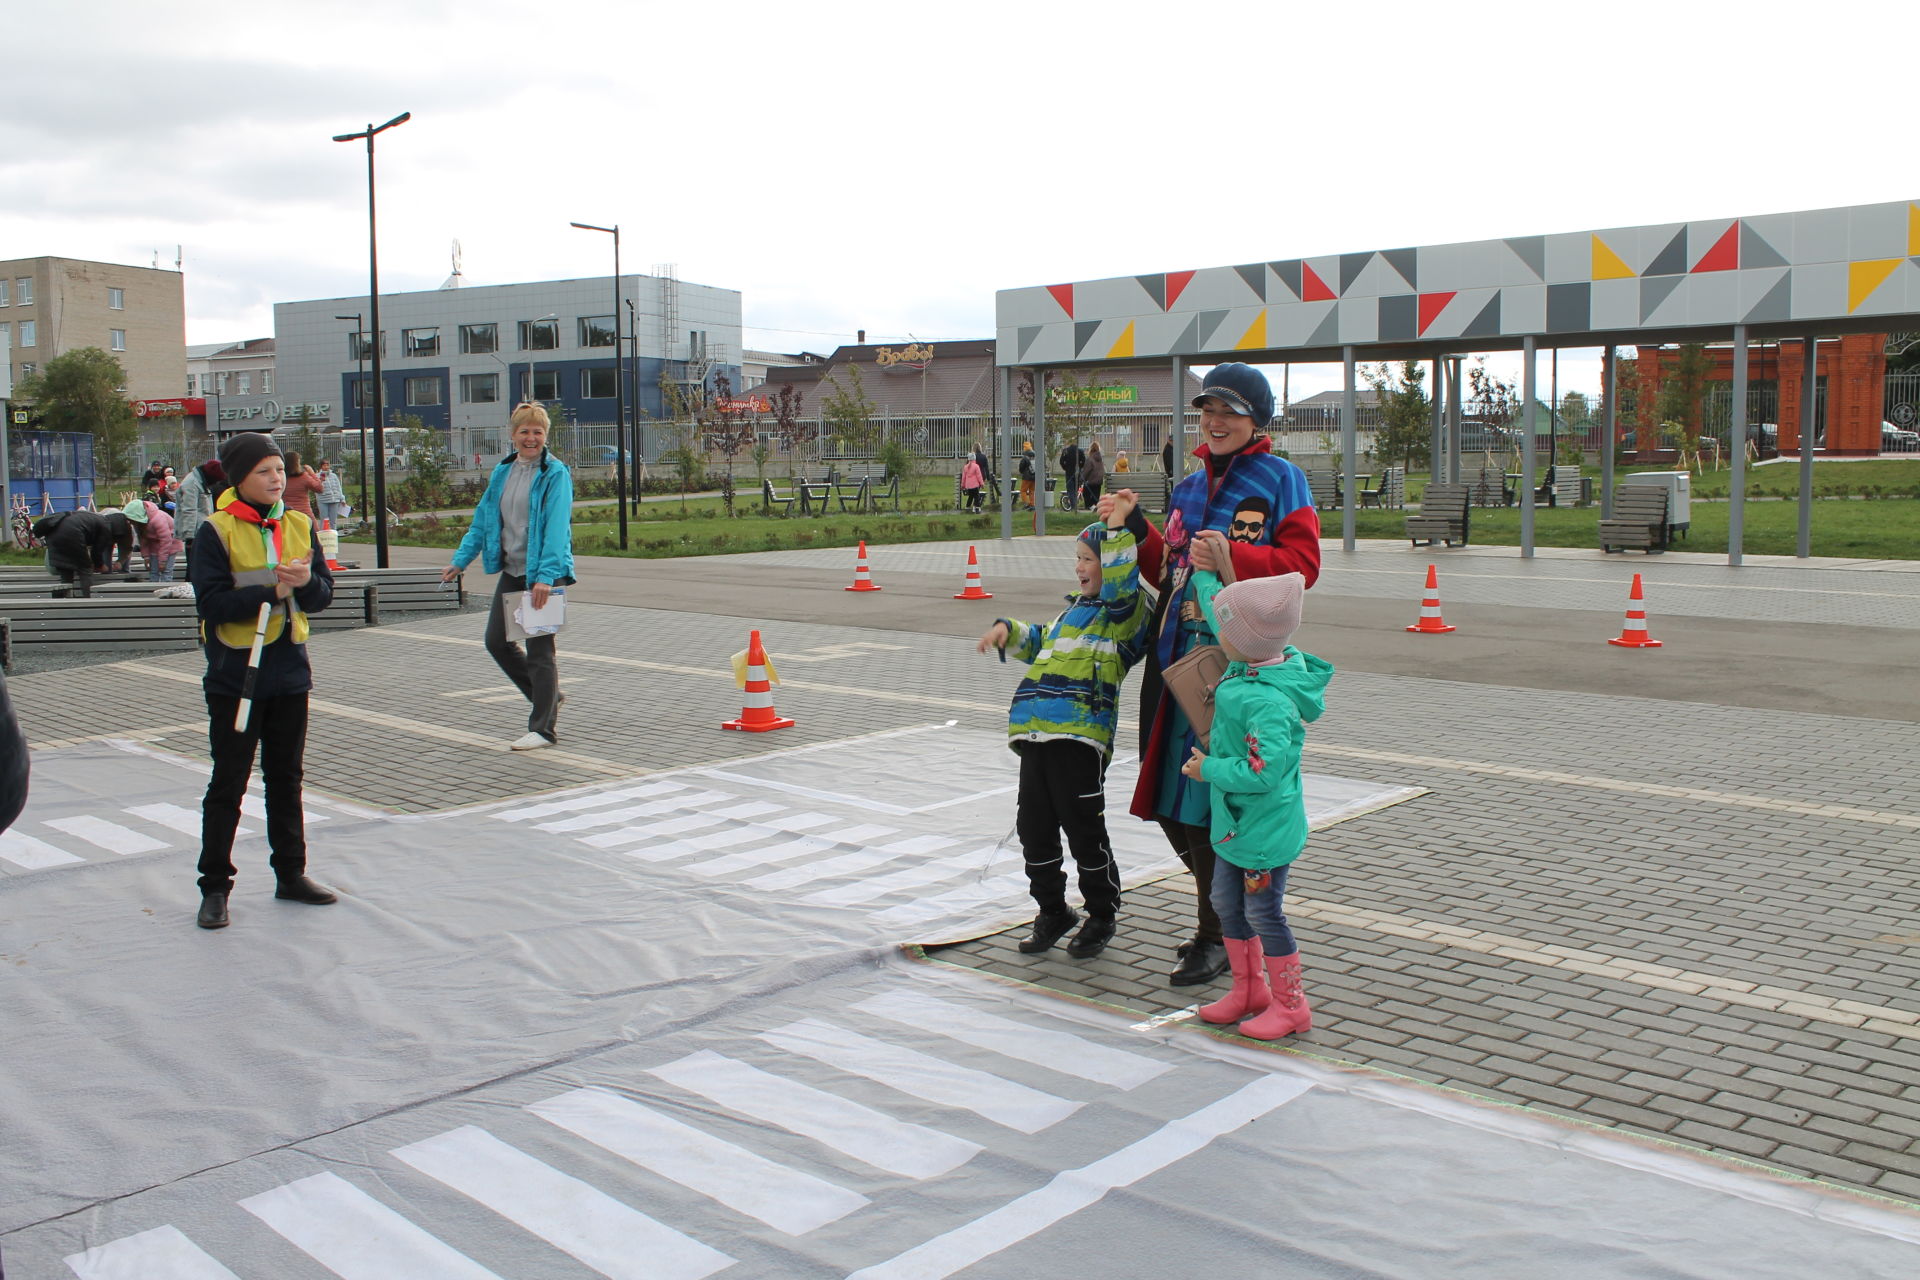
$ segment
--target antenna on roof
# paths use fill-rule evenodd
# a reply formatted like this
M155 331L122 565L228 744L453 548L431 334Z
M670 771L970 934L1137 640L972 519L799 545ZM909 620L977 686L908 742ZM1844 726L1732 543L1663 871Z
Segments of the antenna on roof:
M452 240L451 249L451 276L442 284L441 289L457 289L464 286L464 279L462 273L462 248L461 243L457 238Z
M176 244L176 257L175 268L176 272L182 271L183 265L183 246Z

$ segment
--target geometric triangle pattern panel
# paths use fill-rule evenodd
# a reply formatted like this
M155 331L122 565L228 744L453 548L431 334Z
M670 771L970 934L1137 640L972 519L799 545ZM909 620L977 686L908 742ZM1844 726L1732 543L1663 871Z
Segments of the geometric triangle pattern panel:
M1636 330L1727 329L1735 324L1790 325L1872 317L1914 317L1908 328L1920 328L1920 200L1322 255L999 290L996 299L997 362L1028 365L1169 357L1337 359L1340 346L1456 347L1482 339L1505 345L1527 336L1566 339L1589 333L1627 342Z

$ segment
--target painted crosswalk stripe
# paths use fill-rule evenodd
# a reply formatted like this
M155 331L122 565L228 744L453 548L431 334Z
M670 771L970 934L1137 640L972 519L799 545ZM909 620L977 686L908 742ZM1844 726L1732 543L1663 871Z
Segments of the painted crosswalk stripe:
M913 1178L936 1177L960 1166L982 1149L979 1145L914 1123L902 1121L868 1107L704 1049L651 1071L662 1080L743 1114L819 1142L847 1156L890 1173Z
M185 1234L169 1224L70 1255L63 1260L80 1280L240 1280L234 1273L195 1245Z
M652 847L663 852L628 851L646 861L662 861L700 851L728 848L781 833L798 834L844 821L831 815L808 812L791 814L756 822L736 830L697 835ZM616 848L626 844L639 843L648 837L635 835L628 829L583 838L583 842L597 847Z
M855 851L836 857L768 873L745 882L750 887L763 890L784 890L823 879L855 874L896 861L903 856L913 856L958 843L953 837L921 836L878 847Z
M492 815L497 820L511 822L527 821L552 815L618 803L622 801L657 796L685 790L685 784L666 781L657 781L635 786L591 793L498 812Z
M264 822L267 817L264 799L261 795L247 794L241 799L241 812ZM314 824L330 820L332 815L303 806L304 821L308 824Z
M1018 899L1026 894L1027 884L1023 871L1010 871L945 893L877 912L872 918L874 922L888 926L911 925L969 909L988 902Z
M686 869L697 874L709 876L728 875L738 871L772 864L881 836L894 834L895 828L866 824L795 839L699 863L690 864Z
M77 837L109 852L125 856L169 848L166 843L129 828L97 817L83 815L65 818L47 819L44 825Z
M707 791L693 793L611 810L598 810L582 815L537 824L537 829L545 831L566 832L623 824L634 819L672 813L695 805L736 798L727 793Z
M723 809L691 814L638 825L582 838L582 842L594 847L611 847L620 844L707 829L733 821L744 821L779 812L782 806L763 802L748 802Z
M334 1173L320 1173L239 1201L243 1208L344 1280L496 1280L502 1279Z
M157 803L128 808L125 812L137 818L198 838L202 833L202 816L201 811L170 803ZM236 835L252 835L258 829L241 825L236 831Z
M994 1122L1031 1135L1071 1116L1083 1105L974 1068L961 1066L911 1048L872 1038L818 1019L802 1019L760 1034L759 1038L788 1052L805 1056L940 1106L971 1111Z
M887 992L857 1003L852 1008L918 1030L929 1030L967 1045L1089 1081L1128 1091L1169 1071L1173 1064L1097 1043L1069 1032L1035 1026L983 1011L961 1002L940 999L917 992Z
M391 1152L397 1159L457 1190L613 1280L700 1280L733 1263L734 1259L655 1220L577 1178L567 1175L475 1126L464 1126Z
M582 1088L528 1106L528 1111L622 1158L788 1234L801 1235L839 1219L870 1202L865 1196L773 1161L639 1103L602 1090Z
M1192 1114L1169 1123L1131 1145L1081 1168L1059 1173L1047 1185L887 1261L853 1273L847 1280L941 1280L972 1266L1099 1202L1112 1190L1130 1186L1205 1147L1210 1142L1253 1121L1294 1100L1312 1087L1307 1081L1267 1075Z
M85 861L77 856L39 839L10 830L0 834L0 857L29 870Z
M999 849L998 844L973 850L961 855L931 861L844 885L834 886L806 895L805 900L836 906L846 906L869 902L895 892L915 888L964 874L971 874L989 863Z

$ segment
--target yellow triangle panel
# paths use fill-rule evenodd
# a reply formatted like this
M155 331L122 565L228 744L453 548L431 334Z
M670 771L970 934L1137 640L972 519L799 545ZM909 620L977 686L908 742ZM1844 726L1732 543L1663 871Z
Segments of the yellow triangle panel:
M1244 350L1263 349L1268 345L1266 329L1267 312L1262 310L1239 341L1235 345L1235 350Z
M1637 273L1596 234L1591 239L1591 275L1594 280L1632 278Z
M1911 203L1909 208L1908 231L1908 251L1909 256L1920 255L1920 203Z
M1106 359L1130 358L1134 356L1135 340L1135 322L1129 321L1125 329L1106 354Z
M1879 287L1888 279L1903 259L1890 259L1853 262L1849 264L1848 312L1854 311Z

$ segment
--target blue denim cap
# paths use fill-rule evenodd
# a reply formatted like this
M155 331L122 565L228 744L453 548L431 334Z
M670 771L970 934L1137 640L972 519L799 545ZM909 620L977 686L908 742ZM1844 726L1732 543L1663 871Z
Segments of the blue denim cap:
M1271 421L1274 409L1274 400L1271 386L1263 373L1244 363L1229 363L1215 367L1206 377L1202 392L1192 402L1197 409L1207 397L1214 397L1229 405L1236 412L1251 417L1256 428L1265 428Z

